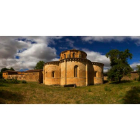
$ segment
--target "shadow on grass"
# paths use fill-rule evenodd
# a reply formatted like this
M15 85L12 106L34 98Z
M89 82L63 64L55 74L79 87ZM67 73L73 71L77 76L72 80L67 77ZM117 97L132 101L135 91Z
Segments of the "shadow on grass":
M7 87L9 86L2 83L0 83L0 87Z
M109 84L117 84L128 83L132 83L134 81L128 80L124 80L120 82L112 82Z
M126 94L126 95L123 100L124 100L124 104L140 104L140 87L136 86L134 87L132 87L131 90L129 90Z
M104 80L104 84L109 83L108 80Z
M0 104L5 104L8 102L6 101L11 101L11 104L13 100L13 103L21 103L19 102L23 101L23 96L17 93L15 93L8 91L4 90L0 90Z

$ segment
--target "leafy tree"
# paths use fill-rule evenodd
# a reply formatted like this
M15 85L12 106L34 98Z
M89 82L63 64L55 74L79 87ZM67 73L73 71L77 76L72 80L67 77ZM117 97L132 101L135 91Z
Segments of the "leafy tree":
M2 68L1 70L1 74L2 73L7 70L11 70L16 71L11 67L10 69L6 68Z
M127 63L128 58L132 59L132 55L127 48L124 52L122 51L117 50L113 50L109 51L106 55L106 57L110 59L111 63L110 64L111 68L108 72L108 79L112 81L120 82L123 76L128 75L130 75L130 73L132 70L132 69L128 63L128 61Z
M12 67L8 70L12 70L15 71Z
M2 73L0 71L0 80L2 77Z
M1 73L2 73L7 70L10 70L7 68L3 68L1 69Z
M44 61L39 61L36 65L34 69L43 69L43 67L45 63Z
M137 71L139 76L138 81L140 81L140 65L137 65Z

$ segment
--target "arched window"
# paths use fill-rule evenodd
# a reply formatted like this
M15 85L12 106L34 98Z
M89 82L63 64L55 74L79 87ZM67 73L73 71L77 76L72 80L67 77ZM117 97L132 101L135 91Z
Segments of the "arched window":
M56 72L52 71L52 77L54 77L54 73Z
M73 58L75 58L75 53L73 53Z
M66 59L66 54L64 54L64 59Z
M74 66L74 77L77 77L78 73L77 75L78 70L78 66L76 66L78 65Z

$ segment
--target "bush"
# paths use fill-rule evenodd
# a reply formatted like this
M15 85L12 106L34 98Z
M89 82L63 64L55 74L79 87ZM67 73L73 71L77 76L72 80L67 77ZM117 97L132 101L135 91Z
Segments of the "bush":
M88 89L88 92L91 92L91 89Z
M16 79L12 79L12 83L17 84L21 82Z
M6 80L4 79L0 79L0 83L6 83Z
M0 79L0 83L8 83L11 84L9 83L13 84L17 84L21 82L16 79Z
M106 86L104 89L106 91L111 91L111 89L110 88Z
M134 81L137 81L137 78L134 78Z
M24 84L28 82L24 80L21 82L24 83Z

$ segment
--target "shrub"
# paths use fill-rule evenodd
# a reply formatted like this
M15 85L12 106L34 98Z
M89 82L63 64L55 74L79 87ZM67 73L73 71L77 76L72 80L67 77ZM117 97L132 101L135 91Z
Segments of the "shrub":
M11 84L9 83L17 84L21 82L16 79L0 79L0 83L8 83Z
M24 84L28 82L24 80L21 82L24 83Z
M111 89L110 88L106 86L104 89L106 91L111 91Z
M134 78L134 81L137 81L137 78Z
M12 83L17 84L21 82L16 79L12 79L11 82Z
M91 92L91 89L88 89L88 92Z

